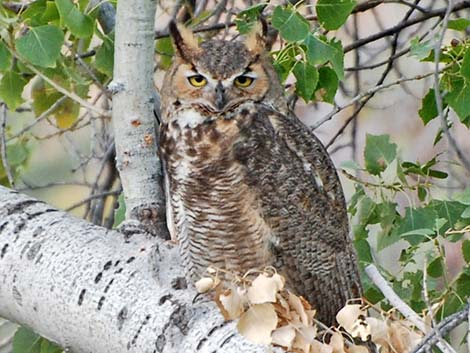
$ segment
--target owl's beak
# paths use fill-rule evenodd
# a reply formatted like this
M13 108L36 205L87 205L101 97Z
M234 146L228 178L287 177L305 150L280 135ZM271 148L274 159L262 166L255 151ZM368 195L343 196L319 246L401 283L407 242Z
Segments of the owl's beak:
M225 91L223 86L221 82L219 81L215 88L215 102L216 108L220 111L225 107L226 103Z

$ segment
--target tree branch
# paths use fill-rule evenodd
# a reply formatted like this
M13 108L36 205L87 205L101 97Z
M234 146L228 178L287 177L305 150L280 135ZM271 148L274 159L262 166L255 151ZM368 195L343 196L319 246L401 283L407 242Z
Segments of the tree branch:
M195 290L181 287L183 272L176 247L167 242L146 236L138 232L128 236L96 226L57 210L42 202L0 186L0 316L29 327L43 336L76 353L97 353L212 352L265 352L267 347L250 344L236 333L234 322L225 322L214 302L201 295L194 304Z

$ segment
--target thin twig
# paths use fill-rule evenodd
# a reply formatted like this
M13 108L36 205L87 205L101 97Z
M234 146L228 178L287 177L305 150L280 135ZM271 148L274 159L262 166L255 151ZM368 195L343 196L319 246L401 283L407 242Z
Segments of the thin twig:
M404 22L380 32L376 33L372 35L354 42L344 48L345 53L367 44L380 39L394 34L406 28L425 21L431 18L436 17L444 17L447 10L447 7L430 11L423 15L417 18ZM453 7L451 12L459 11L470 7L470 0L465 0Z
M55 82L38 70L33 66L29 64L25 63L25 66L30 70L43 79L58 91L75 101L85 108L101 116L110 116L110 111L106 111L99 108L91 104L73 92L69 91Z
M15 185L12 171L8 161L7 155L6 136L6 128L7 110L6 105L4 102L1 106L1 111L0 115L1 119L0 124L0 156L2 160L4 169L6 173L7 178L11 187L14 188Z
M12 136L7 139L7 142L19 137L23 134L28 131L33 127L40 122L45 119L57 109L67 98L66 96L63 96L60 98L46 110L42 113L36 118L35 117L34 121L19 131L19 132Z
M77 202L65 209L66 213L85 204L95 199L101 198L105 198L109 196L118 195L121 193L121 190L113 190L109 191L103 192L100 193L91 195Z
M392 82L372 87L356 96L347 103L343 105L336 105L331 112L311 126L313 130L317 128L323 124L328 121L335 115L346 108L351 106L365 98L381 90L389 88L393 86L398 85L404 82L420 80L428 77L433 75L435 72L429 72L429 73L413 76L415 77L409 77L401 78Z

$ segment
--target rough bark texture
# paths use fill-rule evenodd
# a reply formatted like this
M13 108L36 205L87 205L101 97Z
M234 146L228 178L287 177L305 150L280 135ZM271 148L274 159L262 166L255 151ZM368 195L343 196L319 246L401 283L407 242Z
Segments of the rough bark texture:
M128 236L93 225L55 209L42 202L0 186L0 316L29 327L44 336L76 353L108 353L135 352L141 353L172 352L265 352L268 347L250 344L237 334L233 322L225 322L213 302L185 287L177 249L169 244L138 233Z
M161 164L157 156L157 145L156 141L154 107L156 103L155 91L153 81L154 53L154 25L156 6L156 0L127 0L118 2L116 19L115 38L114 78L110 87L113 92L113 120L118 168L123 188L127 211L126 219L137 219L145 225L149 231L166 237L165 213L164 200L161 183Z

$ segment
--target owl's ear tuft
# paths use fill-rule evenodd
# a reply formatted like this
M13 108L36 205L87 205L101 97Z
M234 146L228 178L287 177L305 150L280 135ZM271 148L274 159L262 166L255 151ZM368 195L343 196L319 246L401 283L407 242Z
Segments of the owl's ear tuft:
M260 17L259 21L253 25L252 29L247 35L245 40L245 44L249 51L250 51L254 54L261 54L263 51L270 50L272 45L276 39L278 33L273 34L264 18Z
M186 27L182 25L178 25L175 21L171 20L168 26L170 35L174 44L176 50L176 54L185 60L190 61L199 51L199 45L197 39L191 30Z

